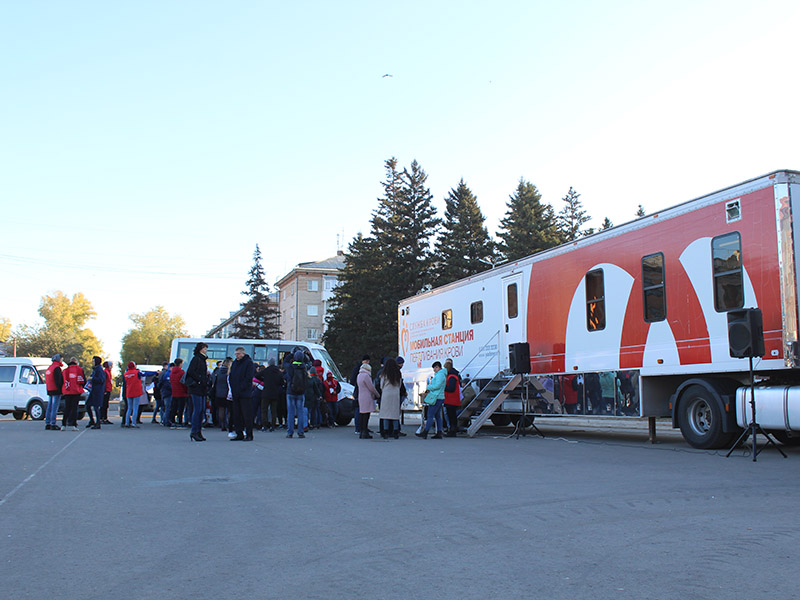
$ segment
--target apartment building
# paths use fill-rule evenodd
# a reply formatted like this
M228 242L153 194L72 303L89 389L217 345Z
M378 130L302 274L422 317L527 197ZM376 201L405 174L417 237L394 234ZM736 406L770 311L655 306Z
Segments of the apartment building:
M238 310L230 312L229 316L221 320L219 324L212 328L206 333L205 337L210 338L224 339L235 337L233 333L237 324L245 324L246 322L244 315L243 317L244 309L240 307ZM268 295L270 305L277 309L279 308L278 302L279 292L274 292Z
M335 288L338 284L339 273L344 267L344 254L340 252L335 256L316 262L300 263L276 283L279 295L280 327L282 338L318 343L325 329L329 303Z

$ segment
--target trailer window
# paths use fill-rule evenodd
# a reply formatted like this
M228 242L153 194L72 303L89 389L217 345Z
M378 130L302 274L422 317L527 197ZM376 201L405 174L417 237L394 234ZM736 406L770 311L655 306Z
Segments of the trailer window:
M642 278L644 309L644 320L647 322L655 322L664 320L666 316L665 291L664 262L664 257L662 253L657 253L643 257L642 262Z
M717 312L722 312L743 307L744 295L741 247L741 238L738 231L712 238L712 252L715 308Z
M507 286L507 308L508 318L511 319L518 317L518 304L517 283L513 283Z
M445 330L452 328L452 312L451 308L446 310L442 311L441 319L442 329Z
M587 328L590 332L605 329L604 278L603 269L598 270L587 273L585 280L587 309Z
M478 301L471 303L470 308L470 319L472 324L480 323L483 322L483 301Z

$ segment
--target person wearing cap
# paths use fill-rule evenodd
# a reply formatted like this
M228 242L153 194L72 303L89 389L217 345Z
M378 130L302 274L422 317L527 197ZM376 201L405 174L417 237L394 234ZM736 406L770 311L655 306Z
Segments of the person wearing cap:
M140 427L136 423L138 414L138 410L141 399L145 392L142 384L141 375L134 362L130 361L127 365L127 369L124 376L126 390L125 395L127 403L127 409L122 426L129 428L136 428Z
M324 383L323 393L327 410L328 420L329 427L336 427L336 419L338 412L338 395L341 390L341 387L338 381L334 377L332 372L328 370Z
M375 401L378 397L378 393L372 381L371 373L372 369L370 363L365 363L361 365L357 379L358 392L359 414L359 435L360 439L372 439L369 429L369 421L370 415L375 409L376 405Z
M45 372L45 379L48 398L48 402L45 417L46 425L45 430L61 430L61 427L56 424L57 416L62 395L62 389L64 383L62 369L63 365L60 354L55 354L52 358L52 363Z
M74 431L78 430L77 424L78 406L81 396L84 391L84 384L85 382L83 370L78 364L78 359L72 356L68 362L68 367L63 373L63 377L64 381L62 391L65 405L62 423L65 430L68 426Z

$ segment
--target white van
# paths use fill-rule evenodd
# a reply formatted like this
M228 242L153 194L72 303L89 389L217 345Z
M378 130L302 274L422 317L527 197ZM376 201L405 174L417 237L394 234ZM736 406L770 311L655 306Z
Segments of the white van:
M35 420L40 420L44 418L49 399L46 388L45 379L45 372L51 363L51 359L38 357L5 357L0 359L0 414L12 413L15 419L19 420L24 419L26 415ZM82 419L85 413L85 394L79 403L78 418ZM63 406L58 411L62 412Z

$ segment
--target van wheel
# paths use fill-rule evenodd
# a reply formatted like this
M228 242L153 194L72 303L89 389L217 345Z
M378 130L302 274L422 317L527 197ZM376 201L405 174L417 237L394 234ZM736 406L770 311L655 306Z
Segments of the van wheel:
M42 420L45 415L45 411L44 406L42 402L38 400L32 400L28 406L27 411L28 416L33 420Z
M13 416L15 420L22 420L24 419L26 415L25 411L13 411Z
M494 414L490 416L491 423L498 427L505 427L511 424L511 419L510 415L504 414Z
M352 417L348 415L343 416L338 414L335 420L335 421L338 426L343 426L341 427L348 426L352 419Z
M728 445L736 434L722 432L722 422L724 417L720 401L704 387L699 385L691 385L682 394L680 402L679 424L682 435L691 446L700 449L708 449L724 447Z

